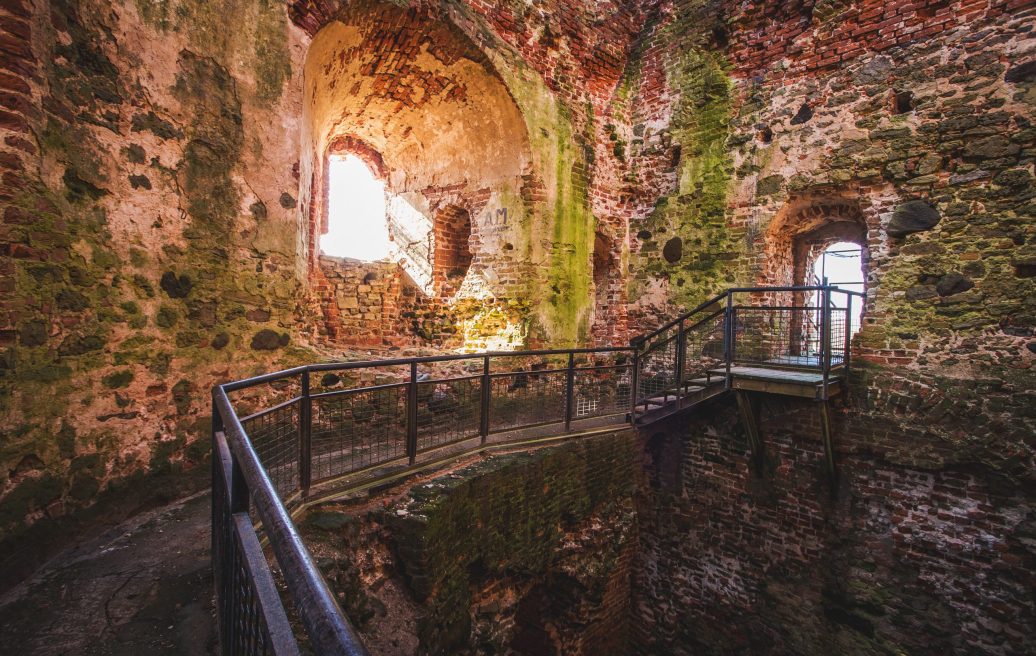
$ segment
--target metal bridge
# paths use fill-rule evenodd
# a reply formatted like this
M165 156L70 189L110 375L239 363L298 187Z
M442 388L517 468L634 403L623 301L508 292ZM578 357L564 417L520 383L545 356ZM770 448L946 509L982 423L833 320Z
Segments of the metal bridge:
M212 561L215 580L218 631L223 654L368 654L366 648L336 602L295 527L293 517L310 505L363 485L388 481L475 451L573 438L626 425L643 426L695 409L721 394L735 394L752 450L753 465L761 467L763 448L753 408L758 392L803 397L820 402L828 476L835 476L826 400L847 389L854 301L863 295L831 286L820 286L733 288L624 347L487 353L310 365L221 385L213 389ZM280 588L262 545L266 541L279 567Z

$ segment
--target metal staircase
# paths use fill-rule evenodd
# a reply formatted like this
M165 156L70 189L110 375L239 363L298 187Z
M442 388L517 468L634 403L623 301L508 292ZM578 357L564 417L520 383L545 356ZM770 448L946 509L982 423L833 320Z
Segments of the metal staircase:
M854 297L862 294L827 285L786 287L755 287L730 289L634 341L636 364L631 422L641 427L694 407L726 391L758 392L794 396L824 401L842 392L850 364L850 348Z

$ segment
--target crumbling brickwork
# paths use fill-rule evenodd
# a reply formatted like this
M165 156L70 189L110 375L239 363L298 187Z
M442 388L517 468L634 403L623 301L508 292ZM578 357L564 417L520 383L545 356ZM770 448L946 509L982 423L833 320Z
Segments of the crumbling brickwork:
M782 1L672 0L497 2L266 1L10 0L0 3L0 424L0 571L21 574L74 527L95 522L111 499L135 506L206 484L208 389L216 382L325 358L370 357L374 348L487 349L622 343L731 285L799 283L809 271L808 250L837 237L863 246L867 289L865 320L854 344L860 368L840 445L845 487L838 503L819 502L806 471L816 463L812 427L778 426L769 434L782 461L770 483L752 482L720 428L703 443L690 434L677 470L709 482L716 496L648 499L678 509L670 518L654 517L643 567L695 567L682 559L722 555L713 571L686 588L640 578L650 595L672 594L682 615L639 615L643 631L658 630L658 645L715 645L708 620L763 607L752 620L783 649L876 648L881 640L921 650L926 638L941 651L1010 653L1032 627L1014 581L1031 581L1031 554L1021 549L1034 462L1032 397L1036 339L1033 161L1036 156L1036 8L1031 0ZM431 239L413 241L408 261L358 263L320 258L326 196L325 159L332 151L360 154L414 219L428 222ZM800 630L761 582L788 565L787 597L820 613ZM744 496L746 523L775 550L739 561L732 509ZM844 565L870 547L877 549L869 575L834 563L822 585L804 580L827 553ZM715 510L717 535L674 548L675 537L707 515ZM952 637L936 631L948 622L965 627ZM926 517L908 507L930 498ZM845 590L841 578L870 587Z
M492 456L368 498L358 505L329 504L309 513L305 533L336 591L341 593L374 654L428 653L627 654L629 647L630 569L636 554L637 526L632 500L640 475L636 433L627 430L526 453Z
M763 474L751 471L747 440L733 402L719 402L706 417L657 429L646 442L650 485L639 508L642 547L634 587L637 640L641 653L865 654L891 650L909 653L1016 654L1031 652L1036 613L1029 591L1036 560L1029 537L1033 529L1032 494L1013 485L1004 471L976 467L968 461L965 446L948 447L937 435L961 420L917 407L916 398L893 398L869 400L862 408L841 412L835 428L838 469L837 499L832 497L824 476L819 416L814 402L768 399L760 410L767 452ZM901 414L893 421L887 412L899 407ZM991 389L984 392L1002 399L1002 393Z

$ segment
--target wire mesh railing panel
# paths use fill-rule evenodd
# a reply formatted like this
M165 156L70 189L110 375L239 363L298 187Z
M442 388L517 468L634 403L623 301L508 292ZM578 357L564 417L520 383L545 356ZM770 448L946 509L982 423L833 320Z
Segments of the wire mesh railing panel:
M684 331L685 348L684 357L684 381L691 381L703 378L708 378L709 372L725 364L724 343L724 333L725 325L724 316L721 312L706 318L691 326Z
M740 306L734 308L732 360L736 363L815 368L821 366L819 326L822 319L820 307L756 307Z
M230 484L225 473L232 468L227 447L221 436L214 438L212 518L213 570L215 575L216 607L221 649L223 654L260 655L297 655L298 651L290 637L291 633L286 614L267 565L266 559L247 513L231 513ZM268 618L278 625L277 630L282 637L281 648L277 649L272 639ZM260 592L260 586L265 590L265 598Z
M356 390L345 390L312 398L311 447L311 476L315 481L349 473L406 456L407 406L407 384L392 384Z
M668 390L674 389L677 383L677 373L678 342L675 334L665 341L658 344L641 355L639 364L638 385L637 396L638 400L651 397Z
M621 365L610 365L586 369L577 369L573 375L573 397L572 418L577 420L592 417L626 413L630 410L632 375L632 363Z
M566 404L567 370L535 370L533 371L518 371L508 374L494 374L491 379L491 393L489 418L491 433L510 429L564 421Z
M432 381L422 381L417 384L417 450L422 451L480 435L482 376L469 376L462 378Z
M847 321L851 321L846 308L831 308L829 313L830 329L830 340L831 362L832 366L836 366L845 362L846 354L846 349L848 345L847 339L849 339Z
M279 496L283 500L299 489L299 400L290 401L242 420L242 425L264 469L270 478Z
M229 561L224 563L227 588L234 603L230 604L224 619L229 625L225 635L227 644L224 648L224 654L270 654L263 630L261 614L257 597L244 562L244 549L241 536L234 522L234 527L229 537L234 547L228 551Z

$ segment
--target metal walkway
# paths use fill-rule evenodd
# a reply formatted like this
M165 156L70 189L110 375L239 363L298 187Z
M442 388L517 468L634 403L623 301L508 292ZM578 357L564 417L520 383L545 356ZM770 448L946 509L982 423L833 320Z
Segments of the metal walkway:
M504 352L311 365L218 386L213 389L213 567L216 585L218 630L223 654L300 654L300 641L287 617L286 602L295 606L311 650L321 654L367 654L366 648L341 611L294 526L292 516L314 500L363 478L415 471L472 450L571 438L600 427L646 426L676 414L693 411L720 394L734 394L751 442L754 465L761 466L763 449L754 409L758 394L780 394L819 400L829 472L833 478L834 466L826 401L844 390L849 369L854 293L828 286L733 288L623 347ZM262 542L264 538L277 561L286 591L278 590Z

